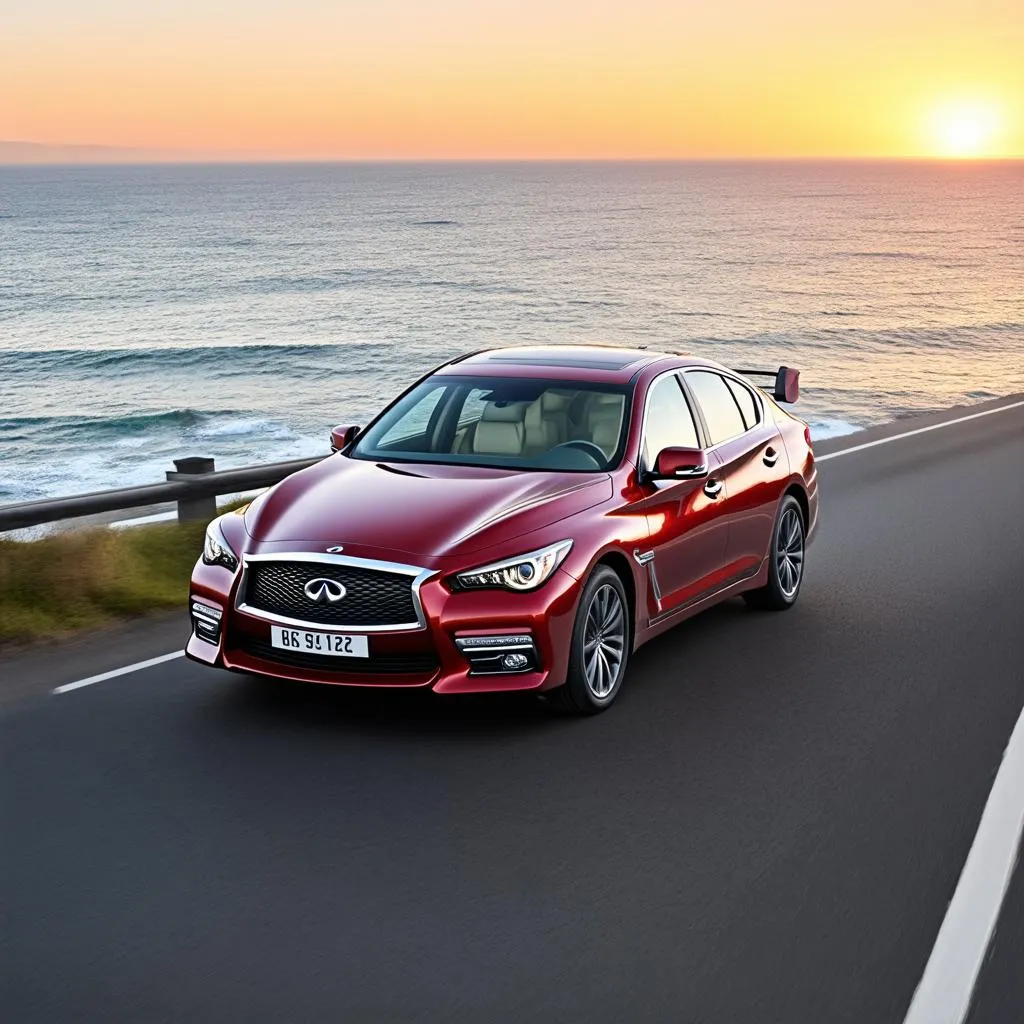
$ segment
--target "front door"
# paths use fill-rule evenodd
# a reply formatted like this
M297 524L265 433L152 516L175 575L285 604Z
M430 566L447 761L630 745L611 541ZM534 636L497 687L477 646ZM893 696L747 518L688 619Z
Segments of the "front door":
M705 370L687 371L683 378L701 413L725 492L722 504L729 521L726 582L731 582L754 575L768 553L776 511L789 475L788 457L782 437L773 419L765 414L763 403L746 385L732 377Z
M647 565L650 583L647 607L649 620L657 620L687 606L719 588L725 570L727 557L727 520L725 516L725 489L712 461L710 475L707 479L653 480L645 475L653 467L659 452L668 447L703 448L695 420L676 374L672 373L656 379L648 393L641 459L645 507L650 531L648 550L640 554Z

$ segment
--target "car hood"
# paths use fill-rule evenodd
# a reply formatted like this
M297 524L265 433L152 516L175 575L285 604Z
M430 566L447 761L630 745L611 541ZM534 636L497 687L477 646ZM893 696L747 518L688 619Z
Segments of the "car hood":
M342 545L351 554L366 554L375 550L434 556L458 555L483 550L554 523L610 498L613 489L609 475L516 471L478 467L371 462L336 455L289 477L254 502L244 517L246 528L258 549L271 550L283 543L305 546Z

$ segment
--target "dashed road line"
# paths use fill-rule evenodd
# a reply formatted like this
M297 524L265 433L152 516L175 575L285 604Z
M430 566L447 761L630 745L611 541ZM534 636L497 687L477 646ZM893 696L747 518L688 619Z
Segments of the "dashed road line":
M184 651L179 650L96 675L57 687L52 692L55 696L124 675L149 668L184 656Z

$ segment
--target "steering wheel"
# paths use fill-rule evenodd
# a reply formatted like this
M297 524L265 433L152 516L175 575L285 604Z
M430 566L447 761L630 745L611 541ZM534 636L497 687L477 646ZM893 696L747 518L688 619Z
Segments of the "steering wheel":
M594 460L598 467L602 465L607 461L607 457L604 451L594 442L583 440L569 440L553 447L550 451L554 452L560 449L568 449L579 450Z

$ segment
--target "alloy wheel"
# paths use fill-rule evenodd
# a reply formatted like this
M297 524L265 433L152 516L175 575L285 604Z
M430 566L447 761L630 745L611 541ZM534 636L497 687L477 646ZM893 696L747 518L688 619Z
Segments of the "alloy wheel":
M595 698L602 700L609 696L619 680L625 656L626 631L625 614L621 597L614 587L606 583L596 590L591 601L585 624L583 658L585 675L588 688Z
M804 531L801 517L795 506L786 509L779 525L776 559L776 563L780 588L787 599L792 598L799 587L804 563Z

